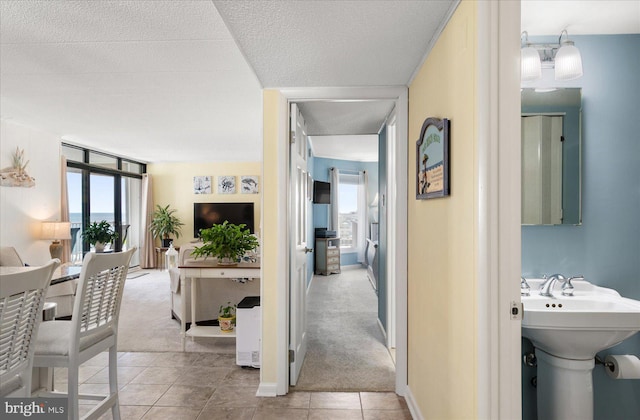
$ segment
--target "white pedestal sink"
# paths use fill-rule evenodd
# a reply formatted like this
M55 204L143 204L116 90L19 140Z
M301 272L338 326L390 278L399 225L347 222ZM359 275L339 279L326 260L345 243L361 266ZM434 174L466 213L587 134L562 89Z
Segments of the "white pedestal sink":
M563 296L558 282L553 297L539 296L538 291L543 279L526 280L531 288L531 295L522 297L524 312L522 327L522 335L530 339L535 347L538 364L538 377L537 386L539 419L593 419L593 396L592 373L596 353L616 345L640 331L640 302L622 297L615 290L596 286L586 281L574 281L574 296Z

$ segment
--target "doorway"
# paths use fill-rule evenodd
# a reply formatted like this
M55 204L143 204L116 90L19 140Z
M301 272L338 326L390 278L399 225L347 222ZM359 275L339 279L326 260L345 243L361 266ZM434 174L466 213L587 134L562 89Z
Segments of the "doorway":
M384 298L394 300L393 308L396 327L395 341L397 346L396 357L396 370L393 388L400 395L404 395L407 383L406 362L406 291L406 260L406 158L407 150L406 137L406 121L407 103L406 88L397 88L365 89L332 89L324 94L314 89L312 95L307 92L298 91L294 92L281 91L288 103L325 100L330 101L359 101L390 100L394 101L396 116L394 123L394 156L395 162L390 166L387 175L388 183L395 185L395 198L393 202L387 200L386 194L380 198L381 202L386 203L393 208L392 216L396 218L389 221L388 225L393 233L396 242L388 250L388 258L394 258L396 264L391 266L395 270L391 273L387 267L385 274L395 281L394 292L391 297ZM289 299L293 298L289 283L290 273L287 277L287 286ZM291 336L291 328L293 320L289 318L287 330ZM287 345L287 354L279 353L284 357L289 358L290 345ZM288 249L293 249L293 244L290 237ZM291 227L292 219L288 216L287 223ZM289 191L290 201L294 196L293 191ZM287 316L291 317L290 308L287 308ZM295 174L289 172L288 176L289 180ZM278 376L284 378L283 371Z

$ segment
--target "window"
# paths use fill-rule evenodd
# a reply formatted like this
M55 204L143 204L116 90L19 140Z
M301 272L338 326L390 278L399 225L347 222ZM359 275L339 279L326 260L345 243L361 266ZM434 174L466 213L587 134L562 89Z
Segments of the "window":
M72 261L80 263L84 254L90 250L89 245L82 240L82 230L92 222L106 220L119 235L111 249L118 251L134 246L139 247L138 241L141 216L141 183L142 175L146 170L146 165L132 160L63 143L62 151L67 160L67 179L69 214L72 236ZM138 261L132 260L131 265L138 265ZM139 258L137 252L133 258Z
M342 251L354 251L358 246L358 226L365 224L360 223L359 216L358 190L359 178L358 174L350 174L340 173L339 178L338 194L339 194L338 200L339 206L338 214L340 243Z

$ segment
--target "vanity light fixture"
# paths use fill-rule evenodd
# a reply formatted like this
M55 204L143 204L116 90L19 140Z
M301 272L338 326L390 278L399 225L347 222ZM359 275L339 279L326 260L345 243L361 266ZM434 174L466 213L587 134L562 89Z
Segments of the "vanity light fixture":
M524 37L524 45L521 49L521 81L532 81L540 79L542 75L542 70L540 57L537 49L532 46L528 41L528 34L525 30L520 37Z
M521 35L522 44L521 53L521 81L535 81L542 77L542 68L555 68L555 80L562 81L577 79L583 75L583 69L580 51L575 47L574 42L569 39L567 31L563 29L558 40L558 44L533 44L528 41L528 34L525 30ZM566 38L562 40L564 34Z
M574 42L569 40L567 31L563 30L559 39L560 47L555 56L555 80L572 80L581 77L583 73L582 61L580 51L575 47ZM562 34L566 34L566 39L561 42Z

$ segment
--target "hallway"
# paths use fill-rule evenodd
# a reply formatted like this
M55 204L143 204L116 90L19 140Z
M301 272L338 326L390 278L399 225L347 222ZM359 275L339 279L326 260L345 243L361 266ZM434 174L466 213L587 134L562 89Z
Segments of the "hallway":
M309 343L307 353L298 383L292 390L319 391L395 391L395 368L390 355L384 344L384 337L377 321L377 297L366 275L366 269L343 269L341 274L326 276L314 276L307 297L307 311Z

